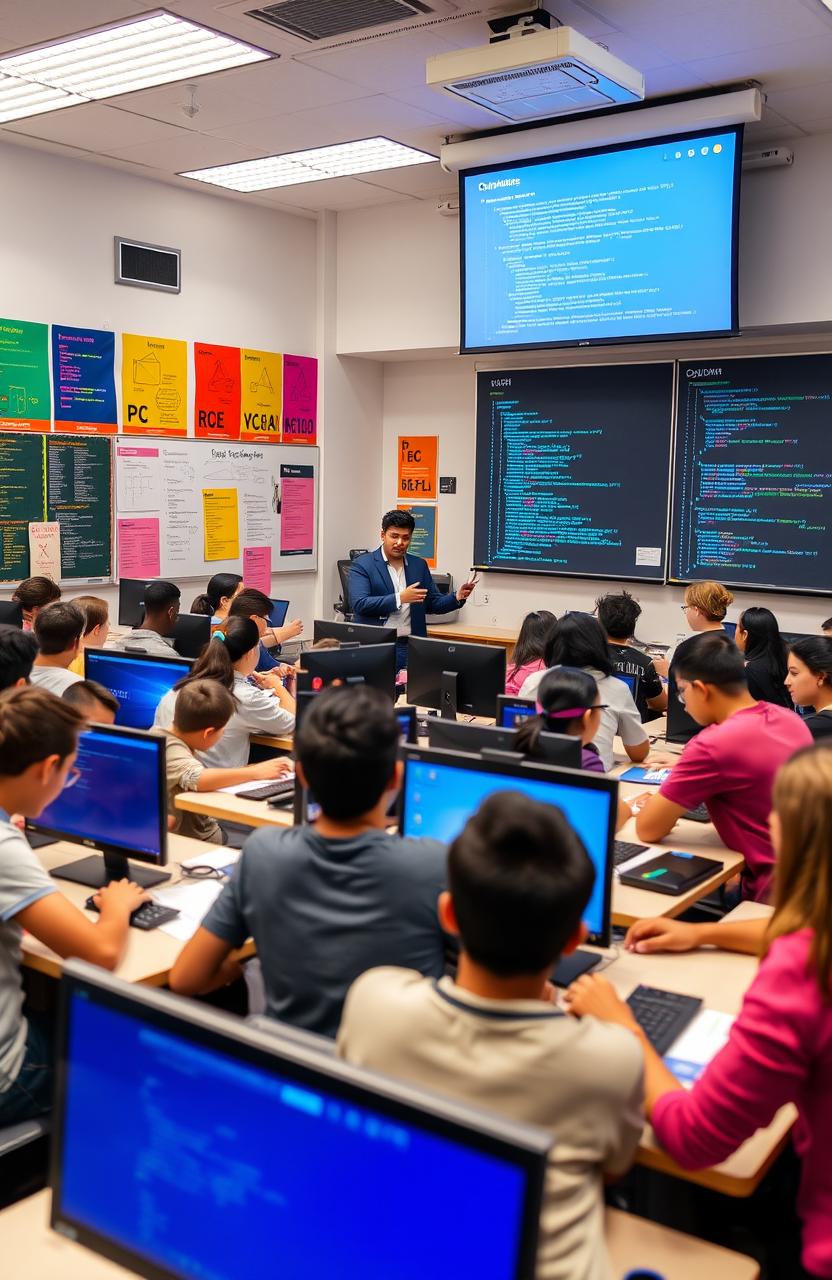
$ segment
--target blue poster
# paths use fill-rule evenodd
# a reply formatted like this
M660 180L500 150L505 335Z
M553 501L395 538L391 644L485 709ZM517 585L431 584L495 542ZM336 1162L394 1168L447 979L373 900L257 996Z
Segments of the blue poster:
M54 417L57 430L70 433L115 435L117 430L117 413L114 372L115 336L112 332L58 325L52 325L52 358L54 397Z
M409 511L415 521L415 527L409 549L412 554L417 555L425 559L429 567L436 567L437 559L437 507L430 505L411 505L399 503L397 509Z

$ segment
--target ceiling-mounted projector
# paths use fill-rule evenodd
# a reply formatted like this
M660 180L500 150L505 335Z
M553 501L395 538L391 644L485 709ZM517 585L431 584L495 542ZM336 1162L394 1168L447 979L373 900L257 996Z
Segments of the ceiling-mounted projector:
M607 108L644 99L644 76L572 28L540 29L541 10L536 10L483 46L465 50L456 50L427 59L427 84L440 92L466 100L506 121L518 122Z

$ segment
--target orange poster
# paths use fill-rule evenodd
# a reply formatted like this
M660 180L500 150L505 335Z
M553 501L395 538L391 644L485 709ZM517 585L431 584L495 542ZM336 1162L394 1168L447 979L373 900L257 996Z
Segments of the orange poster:
M240 440L241 393L240 348L194 342L195 383L194 424L196 438Z
M436 500L437 496L437 469L438 437L434 436L402 437L398 439L397 499L412 499L416 498Z

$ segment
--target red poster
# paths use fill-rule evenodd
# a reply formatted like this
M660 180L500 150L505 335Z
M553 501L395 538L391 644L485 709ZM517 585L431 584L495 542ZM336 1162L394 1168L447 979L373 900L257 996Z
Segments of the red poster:
M283 355L283 420L282 443L317 444L317 359L311 357Z
M196 437L205 439L240 440L241 389L239 348L194 342L195 381L194 424Z

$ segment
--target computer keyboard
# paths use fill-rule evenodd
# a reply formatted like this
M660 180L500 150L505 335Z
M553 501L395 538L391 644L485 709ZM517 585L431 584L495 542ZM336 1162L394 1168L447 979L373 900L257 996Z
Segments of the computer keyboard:
M682 816L689 820L700 822L710 822L710 815L706 805L703 803L693 809L685 811Z
M246 791L242 794L242 798L253 800L267 800L274 797L286 796L294 793L295 784L293 775L291 778L283 778L265 784L261 787Z
M151 930L177 917L180 913L178 909L166 907L154 902L145 902L132 912L130 918L130 926L146 931ZM99 912L99 908L94 901L94 894L86 900L85 907L89 910Z
M626 1002L657 1054L663 1055L690 1023L702 1007L703 1000L639 984Z
M636 843L619 840L615 840L613 847L613 865L617 866L627 861L639 854L647 851L648 846Z

